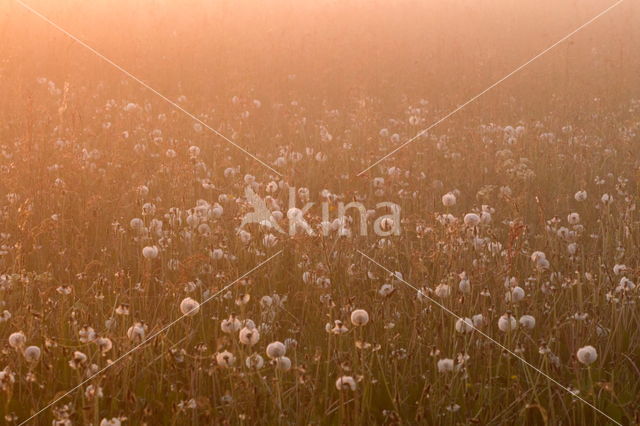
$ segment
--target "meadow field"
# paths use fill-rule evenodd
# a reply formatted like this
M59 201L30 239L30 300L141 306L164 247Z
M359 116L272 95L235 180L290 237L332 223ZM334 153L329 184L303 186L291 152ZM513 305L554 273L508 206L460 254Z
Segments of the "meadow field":
M0 423L15 425L486 425L640 425L640 417L640 4L637 0L450 0L241 1L219 0L3 0L0 9Z

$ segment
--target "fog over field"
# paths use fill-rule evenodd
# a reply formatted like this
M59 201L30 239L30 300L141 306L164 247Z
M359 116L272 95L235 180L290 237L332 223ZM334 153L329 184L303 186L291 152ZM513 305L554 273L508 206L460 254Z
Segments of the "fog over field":
M430 425L640 425L640 118L640 3L636 0L343 0L184 0L6 0L0 3L0 419L14 425Z

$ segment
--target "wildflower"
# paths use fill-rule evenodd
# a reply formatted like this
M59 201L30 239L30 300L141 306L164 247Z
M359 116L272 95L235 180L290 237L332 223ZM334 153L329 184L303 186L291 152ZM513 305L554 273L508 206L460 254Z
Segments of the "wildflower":
M153 259L157 257L159 253L159 250L157 246L147 246L143 248L142 253L145 258L149 259Z
M624 292L628 292L634 290L636 287L635 283L625 277L622 277L619 282L618 286L614 289L616 293Z
M473 322L470 318L460 318L456 321L455 325L455 329L458 333L465 334L470 332L474 329Z
M596 349L592 346L587 345L577 350L577 357L578 361L585 365L589 365L596 361L597 357L598 357Z
M462 293L469 294L471 291L471 287L469 279L465 277L462 278L459 283L459 289Z
M96 336L95 330L91 327L86 325L80 329L78 333L79 335L79 339L81 343L86 343L90 342L94 340Z
M395 289L392 284L390 284L386 283L388 284L383 284L378 291L379 294L384 297L390 296L395 290Z
M473 213L469 213L464 216L464 221L465 225L472 227L476 226L480 223L481 219L480 218L477 214Z
M225 333L230 334L236 332L240 330L242 326L241 322L235 315L231 314L229 318L222 321L221 324L221 330Z
M219 260L223 258L224 257L224 253L222 249L217 248L210 251L210 257L214 260Z
M575 213L570 213L567 217L567 222L571 225L575 225L579 223L580 221L580 216L579 214L574 212Z
M447 411L452 412L456 412L460 410L461 406L458 404L451 404L446 407L446 409Z
M531 254L531 259L533 262L537 262L541 259L546 259L546 256L544 252L538 251L536 251Z
M507 312L507 313L503 315L499 318L498 325L499 330L503 332L508 332L516 329L517 327L517 322L516 320L511 313L512 312Z
M577 312L571 317L575 320L578 321L585 321L588 317L588 313L581 313Z
M25 334L21 331L20 331L12 333L9 337L8 340L10 346L15 349L19 349L23 347L26 343L26 338Z
M626 265L622 264L615 264L613 268L613 270L614 274L619 275L625 273L627 270L628 269Z
M92 401L96 398L102 398L103 396L103 392L102 387L91 384L89 385L88 385L85 391L85 397L88 401Z
M235 303L238 306L246 305L250 300L251 297L249 293L243 293L236 298Z
M134 230L138 232L141 232L144 228L144 223L142 219L140 218L132 218L130 222L130 227Z
M232 367L235 362L235 356L230 352L226 350L222 352L219 352L216 356L216 360L217 364L224 368L228 368Z
M440 298L447 298L449 297L451 293L451 289L449 285L445 284L440 284L436 287L435 291L435 295Z
M5 392L9 392L15 382L15 373L12 372L8 366L1 370L0 371L0 389Z
M480 216L481 222L483 224L487 225L491 223L492 221L492 217L493 209L488 210L490 209L486 206L483 206L483 210Z
M69 285L61 285L56 288L56 291L60 294L64 295L68 295L72 293L73 287Z
M136 103L130 102L125 105L124 110L127 112L133 112L139 109L140 108Z
M587 192L584 190L579 190L581 191L577 191L574 196L574 199L579 202L585 201L587 198Z
M239 335L239 342L245 345L252 346L256 344L259 340L260 334L257 328L253 324L249 324L252 326L246 326L240 330Z
M351 314L351 321L354 326L362 326L366 325L369 321L369 315L367 311L362 309L356 309L358 310L354 310Z
M88 359L87 355L82 352L78 351L73 352L73 357L69 362L70 367L74 369L78 369L78 368L86 363Z
M23 355L26 361L32 363L36 363L40 359L41 353L41 349L37 346L29 346L24 350Z
M297 340L292 338L286 338L284 342L285 346L287 349L287 350L296 348L298 344Z
M475 328L478 328L484 325L485 323L484 316L481 314L477 314L472 317L472 321Z
M276 341L269 344L266 349L266 353L269 358L274 359L284 356L286 352L286 348L284 344L280 341Z
M292 364L290 359L286 356L282 356L275 359L276 368L283 371L288 371L291 367Z
M448 192L448 193L442 196L442 204L446 207L450 207L455 205L457 200L455 194L451 192Z
M355 391L356 389L356 382L352 376L342 376L337 379L335 384L338 391L346 390L350 389L351 391Z
M335 324L333 328L332 329L330 323L327 323L326 326L327 331L337 335L347 333L349 329L345 326L343 322L339 320L335 320L334 323Z
M180 305L180 310L184 316L194 316L199 312L200 306L199 302L189 297L183 299Z
M97 337L94 342L98 345L102 354L106 354L108 352L112 349L113 345L112 341L109 338L105 337Z
M508 302L513 302L515 303L521 301L525 296L525 292L521 287L517 286L507 292L505 296L505 300Z
M440 359L437 363L437 368L440 373L445 373L453 371L454 367L454 359L445 358L444 359Z
M550 266L549 262L546 258L546 256L544 252L538 251L534 251L536 252L532 253L531 258L534 263L538 269L548 269Z
M534 317L530 315L524 315L520 317L519 322L521 326L528 329L532 329L535 327L536 321Z
M140 342L144 340L146 332L146 326L141 322L136 322L127 330L127 335L130 340L134 342Z
M254 353L246 358L245 363L246 367L252 369L261 369L264 365L264 360L262 356L256 353Z
M188 151L191 158L195 158L199 156L201 151L201 149L197 146L194 145L189 147Z
M119 304L117 308L116 307L115 312L117 315L121 315L126 316L130 314L129 305L127 304Z

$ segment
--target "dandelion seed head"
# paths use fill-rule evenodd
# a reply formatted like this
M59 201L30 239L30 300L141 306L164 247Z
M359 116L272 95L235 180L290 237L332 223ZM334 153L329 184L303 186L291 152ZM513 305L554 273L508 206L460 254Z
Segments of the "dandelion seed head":
M180 306L180 310L183 315L188 316L194 316L199 312L200 308L200 303L193 299L189 297L182 299Z
M356 383L355 379L351 376L340 376L336 381L335 385L337 390L342 391L346 390L355 391L357 386Z
M41 354L41 349L37 346L29 346L24 349L23 354L24 357L27 362L31 363L35 363L39 361Z
M351 314L351 321L354 326L362 326L366 325L369 321L369 315L367 311L363 309L355 309Z
M286 348L284 344L280 341L276 341L271 343L267 346L266 351L267 356L271 359L275 359L284 356L286 352Z
M596 349L592 346L589 345L579 348L576 354L578 361L585 365L589 365L596 361L598 356Z
M12 348L17 349L21 349L26 343L26 338L25 334L21 331L11 333L8 339L9 344Z

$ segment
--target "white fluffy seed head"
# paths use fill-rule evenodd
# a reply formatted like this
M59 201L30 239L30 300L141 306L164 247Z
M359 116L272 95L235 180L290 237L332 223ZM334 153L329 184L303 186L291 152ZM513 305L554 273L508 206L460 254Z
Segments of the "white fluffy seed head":
M292 364L290 359L289 358L285 356L281 356L275 360L276 364L276 368L282 371L288 371L291 367Z
M504 332L508 332L516 329L517 327L517 322L515 318L510 314L508 313L501 316L498 321L498 327L500 331Z
M132 218L130 222L130 227L134 230L139 231L143 229L144 227L144 223L142 219L140 218Z
M286 348L284 344L280 341L276 341L269 344L266 349L266 353L268 357L272 359L276 359L284 356L286 352Z
M12 333L9 337L8 340L10 346L15 349L19 349L23 347L26 343L26 338L25 334L21 331L20 331Z
M141 322L137 322L129 328L127 332L127 335L129 339L135 342L140 342L144 340L146 332L146 328Z
M194 316L199 312L200 306L199 302L189 297L183 299L180 305L180 310L183 315L190 316Z
M369 315L367 311L362 309L355 309L351 314L351 321L354 326L362 326L366 325L369 321Z
M38 362L40 358L41 354L41 349L37 346L29 346L24 350L23 354L26 361L32 363Z
M479 216L477 214L473 213L469 213L464 216L464 221L465 225L472 227L474 227L480 224L481 220Z
M585 365L589 365L596 361L598 356L596 349L592 346L588 345L578 349L577 354L577 358L581 363Z
M337 379L335 384L337 389L337 390L341 391L348 390L355 391L357 386L356 387L356 382L352 376L342 376Z
M535 317L534 317L530 315L523 315L519 320L520 325L524 328L529 329L533 329L535 326L536 322Z
M252 369L261 369L264 365L264 358L260 355L256 353L254 353L246 358L245 363L246 367Z
M471 292L471 285L469 279L465 278L463 279L461 279L459 283L459 290L463 293L467 294Z
M232 367L235 362L235 356L230 352L226 350L222 352L219 352L216 356L216 361L218 365L224 368L228 368Z
M521 287L517 286L506 293L505 298L507 302L513 302L515 303L520 301L524 299L525 295L525 291Z
M576 192L574 196L575 200L579 202L585 201L587 198L587 192L583 190Z
M482 327L485 323L484 316L481 314L477 314L472 317L473 324L475 328L477 328Z
M451 293L451 289L449 285L445 284L440 284L436 287L435 291L435 295L440 298L445 298L449 297Z
M567 217L567 222L571 225L575 225L579 223L580 221L580 216L578 213L574 212L572 213L570 213Z
M222 320L221 325L221 330L225 333L230 334L240 330L242 328L242 324L240 320L238 318L233 315L232 315L227 319Z
M254 327L245 326L244 328L240 330L239 335L239 342L245 345L252 346L256 344L259 340L260 336L258 329Z
M448 193L442 196L442 202L445 207L450 207L455 205L456 203L456 196L451 192Z
M437 363L437 368L440 373L444 373L453 371L454 367L454 363L453 359L450 359L446 358L444 359L440 359Z
M474 328L473 321L469 318L460 318L456 321L455 326L456 333L457 332L463 334L470 333Z
M147 246L143 248L142 252L143 256L147 259L153 259L157 257L159 253L158 247L154 246Z
M531 256L531 260L535 263L542 259L546 259L546 256L544 252L540 251L534 251Z

